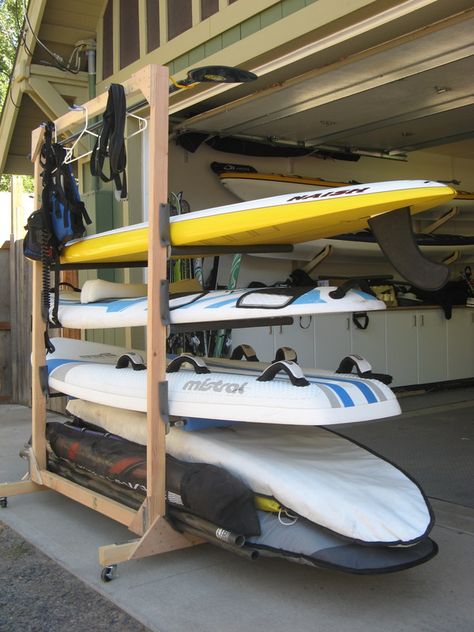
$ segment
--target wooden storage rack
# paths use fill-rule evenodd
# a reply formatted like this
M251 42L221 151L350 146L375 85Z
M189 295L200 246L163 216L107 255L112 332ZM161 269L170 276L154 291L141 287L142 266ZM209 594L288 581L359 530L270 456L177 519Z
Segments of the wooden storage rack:
M99 563L107 568L124 561L192 546L201 542L198 538L180 534L171 528L165 518L165 468L166 462L165 439L167 423L166 342L168 324L159 307L167 298L166 271L169 245L161 235L159 212L167 202L168 158L168 108L169 80L167 68L149 64L123 83L127 102L145 99L149 106L149 165L148 198L151 211L149 219L147 352L147 497L139 509L135 510L95 492L89 490L46 469L46 397L41 378L44 373L46 363L44 341L45 324L41 315L42 263L32 261L32 444L29 454L29 479L16 482L0 484L0 496L5 504L8 496L52 489L121 523L139 537L127 543L106 545L99 548ZM44 131L41 126L32 132L32 159L34 166L36 208L41 204L40 154ZM54 121L57 137L79 126L84 119L84 111L75 110L67 113ZM85 103L90 118L101 115L106 108L107 92Z

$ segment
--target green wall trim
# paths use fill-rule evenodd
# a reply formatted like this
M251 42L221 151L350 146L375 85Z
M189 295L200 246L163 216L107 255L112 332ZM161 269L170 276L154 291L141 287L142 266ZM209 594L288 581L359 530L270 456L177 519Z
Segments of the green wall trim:
M172 75L239 41L273 24L299 10L317 1L318 0L280 0L282 1L257 14L217 36L194 48L168 63L169 70Z

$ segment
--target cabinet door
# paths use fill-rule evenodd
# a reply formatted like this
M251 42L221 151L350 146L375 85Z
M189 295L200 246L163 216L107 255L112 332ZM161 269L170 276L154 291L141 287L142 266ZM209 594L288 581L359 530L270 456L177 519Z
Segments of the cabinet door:
M272 361L274 356L273 335L272 327L265 326L264 327L233 329L231 335L232 349L241 344L248 344L253 347L260 361L268 362Z
M446 320L444 314L439 308L435 310L425 310L417 313L418 321L418 364L419 368L418 381L421 384L440 381L445 381L447 378L447 331Z
M380 312L367 312L368 322L367 329L359 329L352 321L352 344L351 342L352 353L357 354L365 358L372 366L374 372L379 373L387 373L386 344L386 315L384 310Z
M417 337L418 333L417 320L417 312L409 310L404 311L387 311L386 316L387 327L386 330L387 352L387 373L393 376L392 386L410 385L418 383L418 366Z
M302 367L315 367L314 338L314 316L294 317L294 325L278 326L273 327L274 337L274 353L279 348L285 346L293 348L297 355L298 364Z
M330 370L336 370L343 358L351 353L351 337L350 314L323 314L315 317L315 367Z
M447 348L448 380L471 378L474 376L474 309L458 308L454 308L452 312L452 318L447 321Z

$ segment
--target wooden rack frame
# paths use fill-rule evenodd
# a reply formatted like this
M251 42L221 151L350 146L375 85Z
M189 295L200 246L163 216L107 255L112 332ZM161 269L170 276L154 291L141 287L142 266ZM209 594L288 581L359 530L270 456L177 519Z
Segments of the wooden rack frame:
M149 220L147 364L147 497L139 509L135 510L46 470L46 397L40 378L46 364L44 341L45 326L41 314L42 263L32 261L32 445L29 451L29 479L0 485L0 497L52 489L123 524L140 538L124 544L101 546L99 550L99 562L104 567L128 560L192 546L202 541L174 531L164 517L166 506L165 473L166 463L165 438L168 420L167 415L166 348L167 323L163 322L159 307L162 302L162 295L167 292L166 272L169 244L163 243L159 228L159 209L167 202L168 162L168 108L169 80L167 68L149 64L123 83L127 100L146 99L150 107L149 130L149 168L148 197L151 210ZM40 155L44 131L41 126L32 132L32 160L34 164L35 200L38 208L41 202ZM54 121L58 137L81 124L85 116L84 111L75 110L67 113ZM106 108L107 92L85 104L90 119L102 114Z

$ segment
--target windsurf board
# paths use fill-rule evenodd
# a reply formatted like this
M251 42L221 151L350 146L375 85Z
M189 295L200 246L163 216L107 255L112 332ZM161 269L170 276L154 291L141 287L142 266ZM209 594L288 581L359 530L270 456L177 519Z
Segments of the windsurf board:
M261 374L249 374L247 370L206 369L204 373L195 373L192 367L184 365L176 372L167 374L169 394L169 413L173 416L261 423L300 425L329 425L379 419L399 414L400 408L393 392L379 381L312 369L301 371L298 366L290 363L291 372L274 375L267 374L261 379ZM47 355L50 388L70 396L96 403L146 412L147 371L128 368L116 368L117 361L127 351L118 347L63 338L52 338L55 352Z
M262 319L330 313L382 310L386 304L370 294L357 290L351 289L341 298L334 298L330 295L338 288L332 287L304 288L300 287L269 287L263 288L199 292L170 298L169 304L171 324L206 323ZM59 321L63 327L82 329L145 326L147 322L147 296L102 299L92 302L82 303L80 294L75 292L60 293L58 316ZM87 286L87 295L92 294ZM120 293L114 290L113 294Z
M449 200L455 195L455 190L439 182L423 180L403 180L321 189L300 193L283 195L197 211L170 218L170 238L172 246L216 247L292 244L359 230L367 227L367 221L372 217L408 206L413 215ZM148 252L148 223L142 223L86 237L69 243L62 252L61 263L66 264L126 262L146 261Z

